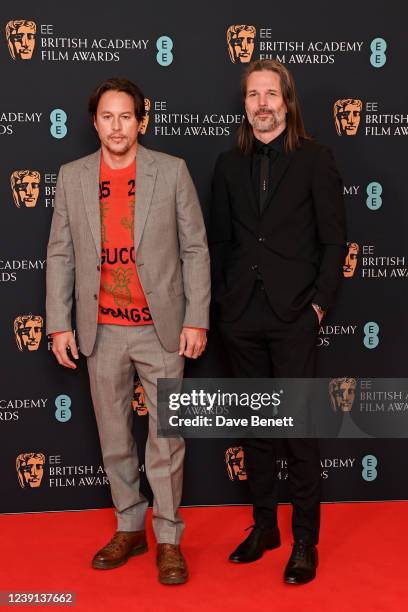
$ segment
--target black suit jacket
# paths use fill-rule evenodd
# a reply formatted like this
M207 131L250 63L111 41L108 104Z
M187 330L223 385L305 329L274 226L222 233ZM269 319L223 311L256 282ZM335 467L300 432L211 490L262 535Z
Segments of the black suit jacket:
M329 149L310 140L302 140L301 146L294 152L281 154L273 167L273 182L270 187L268 200L262 215L259 214L258 200L255 195L251 178L251 155L244 155L234 149L220 155L217 161L213 179L209 237L212 266L213 304L217 315L225 321L237 319L249 301L257 278L262 277L269 301L276 314L284 321L294 321L307 303L315 302L327 311L331 306L341 277L346 248L345 216L341 180Z

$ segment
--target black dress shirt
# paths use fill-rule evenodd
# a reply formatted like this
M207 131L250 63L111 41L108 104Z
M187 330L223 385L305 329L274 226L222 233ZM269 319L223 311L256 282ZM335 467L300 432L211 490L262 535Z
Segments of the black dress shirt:
M284 146L286 131L285 129L280 135L268 143L264 143L255 138L252 156L252 180L255 194L258 202L260 215L263 211L268 197L268 192L273 182L274 177L273 172L275 163L280 155L284 152Z

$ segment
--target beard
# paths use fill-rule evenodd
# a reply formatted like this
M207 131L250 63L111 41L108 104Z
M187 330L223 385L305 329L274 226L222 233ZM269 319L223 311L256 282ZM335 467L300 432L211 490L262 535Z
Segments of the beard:
M117 155L126 154L131 147L128 138L124 137L118 142L116 142L109 137L105 145L109 151L113 154Z
M286 112L272 110L264 108L258 111L251 116L247 115L249 123L256 131L261 132L270 132L274 131L279 127L284 124L286 116ZM261 117L258 115L266 115L268 116Z

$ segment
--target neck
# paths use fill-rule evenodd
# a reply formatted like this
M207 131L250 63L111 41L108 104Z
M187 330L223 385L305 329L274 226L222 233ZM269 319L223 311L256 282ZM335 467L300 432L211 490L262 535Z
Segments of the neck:
M101 144L102 153L104 161L110 168L114 169L118 169L125 168L130 165L136 156L137 148L137 141L126 153L122 154L114 154L111 150L107 149L105 145Z
M281 133L283 133L286 128L286 122L285 124L280 125L274 130L266 132L264 131L259 131L253 128L253 133L256 138L263 143L266 144L277 138Z

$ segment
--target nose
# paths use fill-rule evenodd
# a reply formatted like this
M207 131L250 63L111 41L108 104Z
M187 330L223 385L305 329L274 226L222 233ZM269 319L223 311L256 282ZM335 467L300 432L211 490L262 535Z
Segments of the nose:
M114 116L112 120L112 129L116 131L119 130L120 130L120 118Z
M266 95L267 94L261 93L258 99L259 105L260 108L265 107L267 106Z
M33 191L32 184L30 183L27 184L26 192L28 195L32 195L33 193Z
M242 43L242 50L247 51L248 47L248 43L246 38L243 38Z

